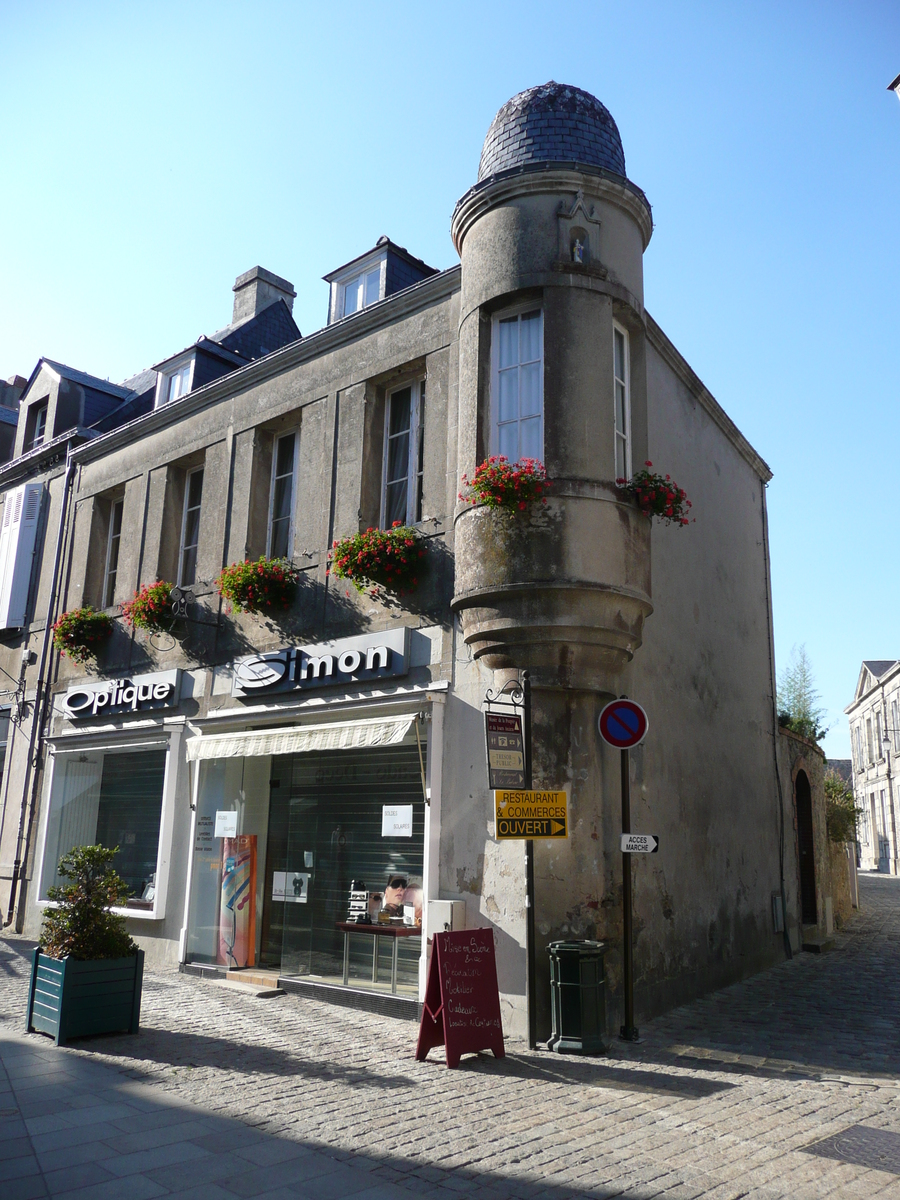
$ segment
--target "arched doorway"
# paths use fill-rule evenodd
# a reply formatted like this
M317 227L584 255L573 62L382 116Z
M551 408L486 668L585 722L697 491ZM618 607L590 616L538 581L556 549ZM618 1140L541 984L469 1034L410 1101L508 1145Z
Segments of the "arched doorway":
M817 925L816 882L811 789L806 771L800 770L795 780L795 801L797 817L801 911L802 925Z

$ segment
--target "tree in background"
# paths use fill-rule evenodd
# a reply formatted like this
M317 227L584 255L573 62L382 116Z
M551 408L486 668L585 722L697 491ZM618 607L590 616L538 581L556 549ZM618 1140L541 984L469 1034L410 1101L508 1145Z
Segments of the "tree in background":
M824 783L826 816L826 827L829 840L836 843L857 842L857 820L863 810L855 805L852 789L834 769L830 768L825 771Z
M804 645L792 647L791 657L778 682L777 701L779 725L808 739L817 742L826 735L828 729L822 725L828 710L820 705L821 696L816 688L812 668Z

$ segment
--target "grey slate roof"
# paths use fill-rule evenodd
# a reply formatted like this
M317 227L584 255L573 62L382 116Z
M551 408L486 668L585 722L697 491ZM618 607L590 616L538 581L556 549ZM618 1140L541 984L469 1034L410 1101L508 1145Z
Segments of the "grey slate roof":
M513 97L498 111L484 141L478 175L478 182L505 171L548 162L569 162L610 171L622 177L626 174L623 146L615 121L604 105L590 94L578 88L552 82L526 90Z
M248 360L258 358L300 338L301 334L285 301L280 299L256 315L236 324L231 325L213 334L210 340L218 343L224 348L242 356Z
M898 659L892 660L864 660L863 664L876 680L879 679L898 663Z
M152 368L148 368L124 381L121 386L129 391L129 393L135 395L141 395L150 390L156 388L157 374L156 370Z
M104 391L121 399L125 398L131 394L129 389L125 386L113 384L107 381L77 370L43 356L41 360L64 378L79 385L99 391Z

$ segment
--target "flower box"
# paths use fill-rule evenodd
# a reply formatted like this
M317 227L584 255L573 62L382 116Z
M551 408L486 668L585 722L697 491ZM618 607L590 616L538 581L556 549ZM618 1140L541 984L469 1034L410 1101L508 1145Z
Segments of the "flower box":
M108 614L95 610L91 605L80 608L63 613L53 626L53 642L55 647L62 656L71 658L76 662L82 664L95 658L100 647L112 634L112 621Z
M549 486L544 465L539 460L527 458L511 464L505 455L490 457L478 466L471 480L464 473L461 481L463 489L458 495L459 499L471 505L479 504L512 513L526 510L536 501L546 504L544 494Z
M142 988L144 953L139 949L132 955L124 958L83 961L70 957L57 959L44 954L40 946L34 949L26 1019L26 1031L50 1034L57 1045L62 1045L72 1038L118 1032L138 1033Z
M220 595L238 612L271 613L289 609L297 594L299 579L299 570L284 558L271 559L264 556L255 561L246 561L232 564L221 572L216 580L216 587Z
M642 513L649 518L655 517L663 522L680 526L689 524L692 519L689 514L692 505L685 492L669 476L652 473L647 469L653 466L652 461L646 461L642 470L636 473L630 479L618 478L615 483L635 499Z
M172 601L172 584L166 581L159 580L151 584L146 584L135 592L133 600L122 605L124 620L135 629L142 629L152 632L170 632L175 622Z
M334 542L329 558L329 573L350 581L359 592L366 592L377 598L386 593L402 596L415 590L424 567L425 545L418 531L396 521L390 530L369 528L365 532Z

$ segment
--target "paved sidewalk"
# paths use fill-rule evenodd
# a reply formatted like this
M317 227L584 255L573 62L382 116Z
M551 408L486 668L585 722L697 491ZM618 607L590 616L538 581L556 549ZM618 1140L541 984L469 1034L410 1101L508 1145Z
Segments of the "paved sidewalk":
M900 977L900 880L872 876L861 879L864 909L831 955L805 955L649 1023L638 1046L617 1045L606 1059L567 1059L509 1044L506 1060L472 1056L449 1072L436 1053L424 1065L414 1062L415 1026L302 998L261 999L173 973L146 977L140 1036L91 1039L58 1051L45 1037L22 1037L28 944L18 939L0 939L0 1054L9 1079L0 1083L0 1190L3 1200L34 1196L145 1196L378 1198L470 1196L479 1200L651 1200L714 1200L900 1196L900 1031L895 1013Z

